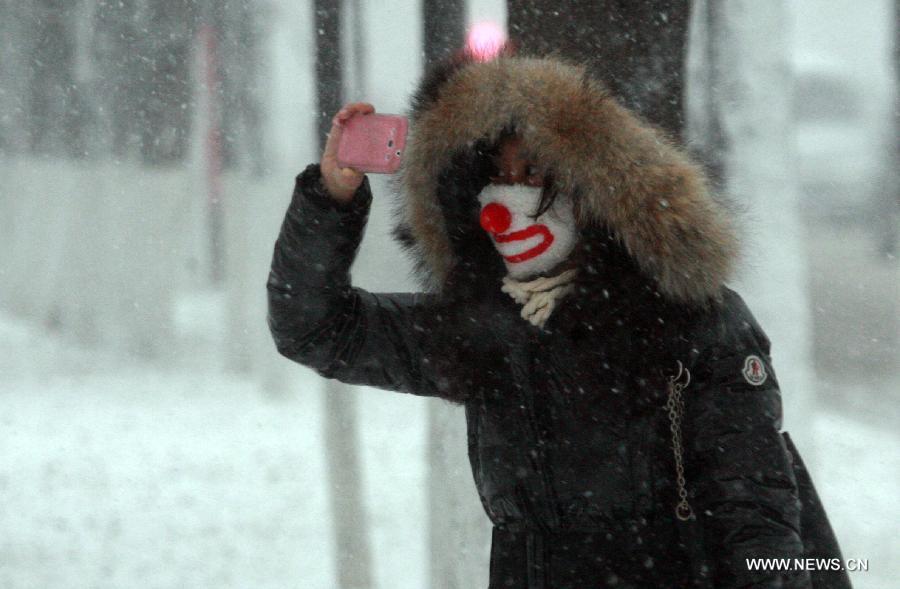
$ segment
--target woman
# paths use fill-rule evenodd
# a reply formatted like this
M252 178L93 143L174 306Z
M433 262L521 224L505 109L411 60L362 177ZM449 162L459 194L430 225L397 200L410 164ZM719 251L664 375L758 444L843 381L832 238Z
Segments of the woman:
M814 514L831 551L838 551L818 503L800 507L796 468L780 431L780 395L770 363L768 340L738 295L724 286L738 247L727 212L712 198L702 171L658 132L627 111L581 69L551 59L503 58L487 63L460 61L439 67L427 77L413 103L410 138L398 183L402 198L396 235L415 257L428 289L420 294L374 294L351 286L349 271L365 225L372 194L363 174L336 166L335 154L343 120L373 111L371 105L351 104L338 113L321 162L301 173L275 249L269 283L270 327L280 353L332 379L447 399L465 405L471 466L484 509L494 524L490 587L810 587L808 571L750 572L745 558L805 556L802 523Z

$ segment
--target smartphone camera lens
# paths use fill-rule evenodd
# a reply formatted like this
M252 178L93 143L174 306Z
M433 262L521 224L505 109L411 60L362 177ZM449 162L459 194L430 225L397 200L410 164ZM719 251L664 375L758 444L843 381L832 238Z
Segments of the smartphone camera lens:
M388 148L393 147L394 143L394 141L393 140L389 140L388 143Z

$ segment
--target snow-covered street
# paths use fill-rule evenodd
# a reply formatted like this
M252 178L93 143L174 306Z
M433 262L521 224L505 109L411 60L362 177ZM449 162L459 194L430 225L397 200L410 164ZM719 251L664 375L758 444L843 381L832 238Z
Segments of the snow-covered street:
M320 397L316 376L298 367L289 396L273 397L252 381L199 368L188 373L163 370L109 353L78 350L23 323L4 317L0 325L0 533L0 586L6 588L143 587L273 587L334 588L320 430ZM379 587L423 588L425 570L424 529L422 401L369 389L362 397L360 408L365 418L363 441L366 466L384 474L367 482Z

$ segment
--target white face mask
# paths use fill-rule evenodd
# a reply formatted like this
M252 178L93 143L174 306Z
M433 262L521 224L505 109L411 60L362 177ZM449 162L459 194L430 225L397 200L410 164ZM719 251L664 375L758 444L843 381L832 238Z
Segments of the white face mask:
M517 279L524 279L550 270L566 259L575 246L578 236L571 199L560 193L551 207L536 219L530 217L537 211L543 188L517 184L488 184L477 197L481 206L481 225L489 233L496 248L503 258L510 277Z

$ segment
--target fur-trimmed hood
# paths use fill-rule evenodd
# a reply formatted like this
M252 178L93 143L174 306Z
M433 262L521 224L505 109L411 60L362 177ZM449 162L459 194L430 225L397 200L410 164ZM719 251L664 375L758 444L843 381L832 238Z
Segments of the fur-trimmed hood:
M459 61L439 66L426 77L415 98L410 116L410 132L402 167L397 180L400 196L398 235L403 235L434 290L441 290L459 260L451 242L452 227L442 203L443 175L459 154L474 150L478 142L494 142L508 129L515 128L531 156L554 175L556 188L575 197L576 216L579 227L607 226L643 274L657 283L660 292L673 302L701 303L717 298L735 262L739 246L727 211L713 196L702 169L660 132L620 105L600 82L587 76L586 69L551 58L502 57L490 62Z

